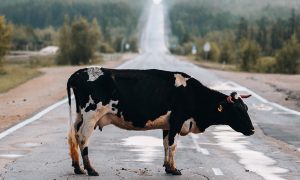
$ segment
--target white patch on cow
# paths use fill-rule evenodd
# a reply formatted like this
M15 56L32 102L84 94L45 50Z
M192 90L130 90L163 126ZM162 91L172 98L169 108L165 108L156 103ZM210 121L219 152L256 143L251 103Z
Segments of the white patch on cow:
M95 81L97 79L102 75L103 75L103 73L101 69L101 67L89 67L87 70L87 72L89 76L88 82L89 81Z
M193 118L189 118L191 119L186 120L183 125L181 129L180 134L181 136L185 136L191 132L197 134L197 133L201 133L201 132L198 127L197 128L196 122ZM191 124L192 122L192 126ZM190 127L191 125L191 129Z
M90 94L89 96L89 100L86 104L84 108L87 108L89 105L94 104L95 104L94 100L92 98Z
M186 87L187 85L187 80L191 79L189 78L185 78L180 74L174 74L175 80L175 86L177 87L182 86Z
M110 100L110 102L108 104L108 108L110 108L111 112L111 113L116 114L117 114L118 110L115 106L114 108L113 105L116 106L117 105L119 101L118 100L114 101L115 100Z

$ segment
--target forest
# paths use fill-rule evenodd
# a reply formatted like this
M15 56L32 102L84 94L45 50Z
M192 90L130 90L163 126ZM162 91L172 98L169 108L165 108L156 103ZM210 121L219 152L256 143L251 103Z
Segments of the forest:
M170 51L176 54L191 55L193 47L197 47L196 59L206 59L209 61L225 64L234 64L238 66L240 70L247 71L274 73L289 73L291 74L300 73L300 47L299 43L300 37L300 23L299 2L292 0L289 3L277 0L273 1L249 1L225 0L221 1L215 0L192 0L188 3L177 0L168 3L168 12L171 35L170 36ZM202 47L208 41L211 48L207 56Z
M143 11L144 1L124 0L63 0L65 1L57 0L1 0L0 9L0 15L5 16L6 20L13 25L12 46L12 50L38 50L48 45L58 44L59 40L58 33L64 22L64 17L68 16L71 21L79 17L83 17L89 21L96 19L98 22L102 36L101 44L98 49L105 52L111 52L120 51L119 45L120 41L125 40L136 44L136 38L135 33L137 25L141 12Z

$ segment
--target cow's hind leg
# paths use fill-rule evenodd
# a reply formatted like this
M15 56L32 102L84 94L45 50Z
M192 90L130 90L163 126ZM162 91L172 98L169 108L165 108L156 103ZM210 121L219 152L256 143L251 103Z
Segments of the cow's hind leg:
M89 176L99 176L98 172L93 168L90 162L88 155L88 149L89 139L94 129L96 123L94 120L94 119L87 117L83 117L83 122L81 126L80 128L79 126L78 137L79 146L80 148L84 166L85 167L83 168L87 170Z
M74 168L74 173L77 174L85 174L85 172L84 170L80 168L79 161L78 144L78 140L77 142L75 128L72 123L68 133L69 153L72 159L72 165ZM81 120L81 115L78 114L77 117L77 121L78 121L80 117Z

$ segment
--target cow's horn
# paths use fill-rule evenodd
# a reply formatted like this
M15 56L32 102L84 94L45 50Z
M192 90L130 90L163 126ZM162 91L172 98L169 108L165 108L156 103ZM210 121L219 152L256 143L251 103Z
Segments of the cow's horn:
M240 95L241 98L246 99L244 98L248 98L252 95L248 94L250 95Z

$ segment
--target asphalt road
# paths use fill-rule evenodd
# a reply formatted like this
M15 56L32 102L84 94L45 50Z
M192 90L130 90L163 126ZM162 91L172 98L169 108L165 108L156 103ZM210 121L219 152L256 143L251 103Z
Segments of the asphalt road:
M196 135L190 135L180 138L176 157L177 167L182 170L183 176L172 176L164 174L163 161L162 133L160 130L139 132L121 130L112 126L105 127L102 132L96 130L92 137L89 148L89 155L93 165L100 172L100 177L89 177L85 175L74 175L70 157L68 155L67 135L68 115L68 105L64 102L41 113L29 121L27 125L7 134L0 134L0 179L128 179L239 179L268 179L272 180L289 179L300 179L300 143L299 139L300 113L294 112L267 101L258 96L253 92L230 81L221 79L209 71L186 62L180 61L168 53L164 32L163 9L162 5L151 5L148 18L141 37L141 54L134 59L123 64L118 68L137 69L147 69L152 68L185 72L200 80L203 84L226 93L237 91L241 93L251 93L255 96L245 102L251 107L249 112L256 127L256 134L248 138L236 132L225 126L218 126L210 127L204 134Z

